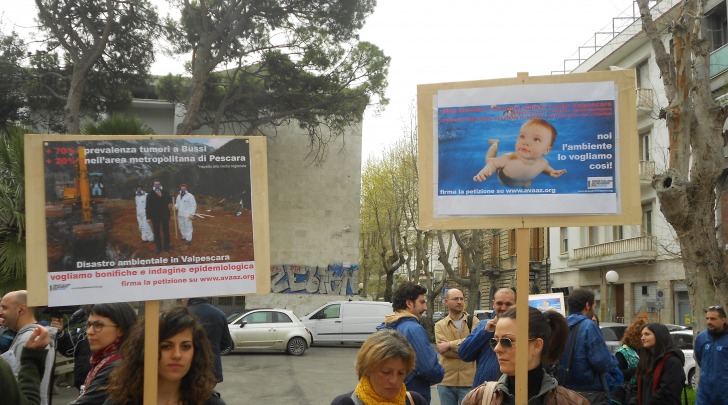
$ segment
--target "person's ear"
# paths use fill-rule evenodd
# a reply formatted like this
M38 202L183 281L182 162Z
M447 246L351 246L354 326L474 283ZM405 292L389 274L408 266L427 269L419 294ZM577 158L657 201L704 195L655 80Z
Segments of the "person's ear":
M543 339L541 338L537 338L533 341L532 342L534 346L534 353L538 354L539 356L542 351L543 351L544 343Z
M414 306L414 301L409 299L407 299L406 302L406 308L408 309L412 309Z

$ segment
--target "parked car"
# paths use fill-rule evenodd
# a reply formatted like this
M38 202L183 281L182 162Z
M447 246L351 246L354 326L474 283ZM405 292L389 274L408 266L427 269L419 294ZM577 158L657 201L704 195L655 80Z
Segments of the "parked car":
M696 366L697 364L694 358L693 331L688 329L680 330L671 331L670 333L677 348L683 351L685 359L684 371L686 376L686 384L693 388L697 388L696 379Z
M480 321L484 320L488 320L492 319L495 315L495 311L493 310L474 310L474 316L478 318Z
M599 326L601 330L602 334L607 346L611 353L615 353L617 349L621 346L621 340L626 329L628 325L620 323L601 322Z
M442 319L449 314L447 313L449 312L441 311L437 311L433 313L432 321L435 323Z
M393 312L391 303L387 302L367 301L334 301L323 305L307 315L301 316L301 322L311 331L313 343L362 343L375 331L377 326L384 322L385 316Z
M228 325L233 342L233 350L278 350L285 351L291 355L302 355L311 344L311 333L303 324L299 318L290 311L285 309L273 309L268 308L239 311L228 315Z
M689 327L683 325L673 324L665 323L667 324L662 324L667 327L669 331L673 331L686 330L692 329L693 328Z

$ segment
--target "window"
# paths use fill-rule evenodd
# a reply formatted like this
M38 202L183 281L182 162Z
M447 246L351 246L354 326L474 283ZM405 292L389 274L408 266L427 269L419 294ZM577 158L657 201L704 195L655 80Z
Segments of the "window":
M648 59L638 64L635 68L636 74L637 88L652 88L649 82L649 76Z
M590 226L587 230L588 234L588 242L589 246L598 244L598 227L594 226Z
M612 240L614 241L623 240L624 238L623 230L623 226L619 225L621 226L613 226L612 229Z
M328 306L320 311L320 317L317 316L316 320L317 319L326 319L339 318L340 316L340 304L336 304Z
M510 256L515 256L517 251L516 246L516 239L517 241L516 235L516 231L515 229L511 229L510 231L509 229L509 241L508 245L509 253Z
M291 319L287 314L279 312L275 312L275 322L278 323L292 323Z
M642 208L642 236L653 235L653 209L651 204L649 205L644 205Z
M560 227L560 253L563 254L568 254L569 247L568 244L568 228L564 227Z
M272 313L268 311L261 311L246 315L242 320L247 322L248 324L271 323L272 321Z
M711 41L711 51L714 51L726 44L728 41L728 21L725 2L720 2L720 4L706 13L706 17L709 33L709 37Z
M644 161L651 161L650 148L650 134L651 133L648 132L640 134L640 143L639 145L640 149L639 151L640 155L640 159Z

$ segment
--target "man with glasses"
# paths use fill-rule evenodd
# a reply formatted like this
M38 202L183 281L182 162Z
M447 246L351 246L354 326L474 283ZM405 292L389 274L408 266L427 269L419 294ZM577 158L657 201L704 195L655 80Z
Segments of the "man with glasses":
M478 323L478 318L468 315L464 310L464 294L458 289L452 288L447 290L443 301L448 310L448 315L435 324L435 336L441 363L445 371L445 375L442 381L437 387L441 405L459 405L471 389L475 373L475 364L471 362L465 362L461 360L457 353L460 345Z
M694 350L694 356L700 368L700 375L696 403L698 405L717 404L715 405L728 404L728 362L726 358L728 354L728 332L726 326L726 312L722 306L710 306L706 313L706 330L699 333L695 341Z
M0 318L2 318L6 327L9 329L17 331L15 338L7 351L1 356L10 366L17 380L20 369L20 360L22 351L37 326L33 308L27 305L27 290L20 290L7 293L0 301ZM51 373L55 359L55 341L56 329L49 326L48 330L51 337L50 344L46 347L49 351L46 357L45 370L41 382L40 388L41 404L46 405L50 402L48 393Z
M505 311L516 304L516 294L514 290L510 288L501 288L496 291L493 300L493 308L495 312L495 318L488 321L479 323L474 329L472 333L461 343L458 350L458 354L462 360L469 362L477 361L477 367L472 387L476 387L486 381L497 381L501 374L500 368L496 354L490 346L489 342L494 336L496 324Z
M419 393L430 403L431 399L430 387L442 381L444 374L444 368L438 363L437 353L431 345L426 331L419 323L420 318L427 308L425 297L427 290L423 287L412 282L403 282L393 291L392 302L394 313L386 315L384 323L376 328L379 329L386 328L394 329L404 335L415 351L415 369L404 380L407 390Z

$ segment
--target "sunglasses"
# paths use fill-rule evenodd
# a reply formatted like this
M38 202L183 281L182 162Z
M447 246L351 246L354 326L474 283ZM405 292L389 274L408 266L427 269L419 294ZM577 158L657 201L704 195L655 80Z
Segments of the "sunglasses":
M500 343L502 347L508 350L512 348L516 343L515 341L507 337L502 337L504 338L492 338L489 340L489 344L491 348L491 349L495 350L496 346ZM536 339L537 338L529 338L528 341L532 341Z
M708 310L712 311L717 310L721 310L723 309L722 306L710 306L709 305Z

